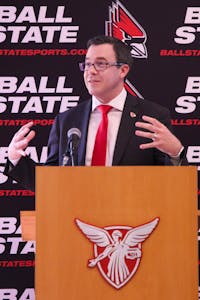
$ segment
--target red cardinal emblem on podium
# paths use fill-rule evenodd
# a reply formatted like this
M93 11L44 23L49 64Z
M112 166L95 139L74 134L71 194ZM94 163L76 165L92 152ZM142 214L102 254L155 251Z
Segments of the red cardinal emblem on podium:
M158 224L160 218L155 218L155 219L146 224L135 227L123 226L111 226L102 228L91 225L77 219L75 221L78 227L94 246L94 257L88 260L88 267L92 268L97 267L104 278L108 283L117 289L119 289L125 285L133 276L136 272L139 266L142 256L142 244L151 234Z

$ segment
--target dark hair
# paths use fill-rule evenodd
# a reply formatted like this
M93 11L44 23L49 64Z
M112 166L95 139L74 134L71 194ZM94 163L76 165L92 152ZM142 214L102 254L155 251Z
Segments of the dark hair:
M133 61L131 54L131 49L128 45L124 43L120 40L110 36L106 36L102 35L100 36L96 36L87 41L87 48L88 48L93 45L109 44L113 45L113 48L115 52L117 62L128 64L130 68L131 68Z

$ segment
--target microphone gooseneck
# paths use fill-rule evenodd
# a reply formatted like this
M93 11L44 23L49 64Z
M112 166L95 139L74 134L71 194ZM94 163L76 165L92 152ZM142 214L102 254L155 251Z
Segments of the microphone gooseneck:
M74 166L78 165L77 154L78 148L80 141L81 135L81 131L77 128L72 128L68 130L67 135L68 140L67 144L67 148L65 153L63 157L63 166L66 166L67 163L69 158L71 158L71 165Z

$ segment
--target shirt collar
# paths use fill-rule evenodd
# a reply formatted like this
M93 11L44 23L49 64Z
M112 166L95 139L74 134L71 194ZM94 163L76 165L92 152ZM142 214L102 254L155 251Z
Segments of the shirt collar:
M117 96L107 103L105 105L109 105L116 109L116 110L123 111L124 106L127 95L127 92L124 87L118 96ZM93 112L96 108L96 107L100 105L104 105L105 104L102 104L93 94L92 99L92 110Z

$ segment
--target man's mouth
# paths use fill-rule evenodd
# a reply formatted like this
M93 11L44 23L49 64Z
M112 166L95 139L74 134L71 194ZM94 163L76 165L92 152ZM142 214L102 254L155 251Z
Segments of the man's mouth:
M95 84L101 82L99 80L93 79L89 79L86 81L90 84Z

